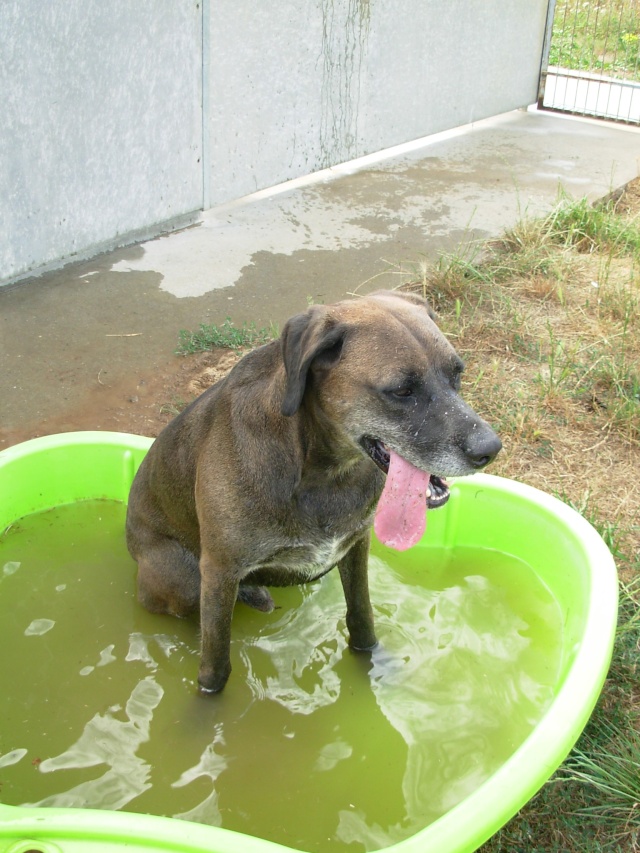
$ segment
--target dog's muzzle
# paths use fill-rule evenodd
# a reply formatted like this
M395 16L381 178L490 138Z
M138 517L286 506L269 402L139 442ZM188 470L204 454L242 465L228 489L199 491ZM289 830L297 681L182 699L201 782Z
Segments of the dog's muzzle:
M430 509L435 509L444 506L450 497L449 487L445 479L431 473L429 481L429 491L426 497L426 506ZM364 436L361 441L363 448L384 474L388 474L390 457L388 452L383 442L370 436Z

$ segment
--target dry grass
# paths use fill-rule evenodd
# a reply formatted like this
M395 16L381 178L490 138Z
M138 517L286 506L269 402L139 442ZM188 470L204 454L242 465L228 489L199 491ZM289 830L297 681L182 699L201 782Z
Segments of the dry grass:
M607 203L608 218L619 219L624 231L636 229L639 243L622 246L614 239L600 247L598 234L585 235L567 228L569 202L565 198L546 220L524 221L498 241L483 246L469 245L431 267L424 265L412 270L389 270L406 278L403 287L421 292L435 305L441 326L467 364L463 395L500 433L505 445L491 472L517 479L565 498L611 534L615 530L615 550L627 556L620 567L623 573L640 558L640 483L637 475L640 456L640 231L632 210L620 215L616 204ZM555 227L562 218L562 230Z
M524 220L501 239L485 245L470 244L432 266L421 264L412 269L390 267L388 273L400 277L402 287L423 293L439 312L440 325L467 363L463 395L501 434L505 448L491 468L493 473L521 480L558 496L580 511L599 531L615 556L622 582L620 619L612 667L599 703L585 733L566 763L521 813L483 847L483 853L587 853L640 851L640 479L640 178L595 207L563 198L545 220Z

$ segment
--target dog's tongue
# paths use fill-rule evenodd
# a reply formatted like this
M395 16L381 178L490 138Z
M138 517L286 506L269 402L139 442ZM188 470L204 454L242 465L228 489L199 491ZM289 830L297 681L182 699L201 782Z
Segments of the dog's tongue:
M405 550L418 542L424 533L426 525L426 494L429 487L430 474L416 468L393 451L387 448L390 457L389 468L384 489L378 503L374 523L374 527L377 537L386 545L400 551Z

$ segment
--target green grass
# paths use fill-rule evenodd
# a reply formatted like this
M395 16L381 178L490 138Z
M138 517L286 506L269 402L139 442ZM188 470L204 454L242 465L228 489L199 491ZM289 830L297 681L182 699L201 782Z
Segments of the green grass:
M640 255L640 227L636 218L628 220L617 214L615 201L607 201L593 206L586 198L574 200L564 195L542 223L543 230L553 240L564 247L575 247L581 252L592 252L609 253L615 255Z
M637 580L631 585L621 584L619 621L611 669L600 701L582 737L559 772L559 777L580 792L580 803L575 815L593 827L593 834L601 836L603 849L637 850L640 838L640 709L637 704L638 692L638 660L640 649L640 586Z
M198 330L194 331L183 330L179 331L179 342L176 353L184 355L211 350L217 348L227 348L237 351L248 349L267 343L277 336L274 329L256 328L255 323L245 323L240 327L236 327L228 316L221 325L211 324L201 324Z
M577 267L573 249L582 254L598 254L601 259L599 280L607 278L612 258L624 256L640 261L640 222L637 217L625 218L618 214L615 201L608 201L593 205L585 198L573 199L561 193L556 204L547 216L535 218L525 215L499 239L487 244L469 241L449 253L443 253L434 267L422 266L418 277L423 294L439 300L460 299L467 295L469 283L491 284L519 280L546 280L547 296L553 295L562 301L562 285L573 278ZM622 312L628 314L638 309L639 297L626 290L622 302Z
M561 500L585 518L598 532L611 552L615 560L624 560L625 556L620 545L620 525L616 522L599 516L597 510L593 510L591 494L587 493L578 502L573 499L563 492L555 495ZM630 601L633 597L630 592L628 598Z
M636 80L640 79L639 57L640 5L637 0L557 0L554 18L549 61L551 65Z

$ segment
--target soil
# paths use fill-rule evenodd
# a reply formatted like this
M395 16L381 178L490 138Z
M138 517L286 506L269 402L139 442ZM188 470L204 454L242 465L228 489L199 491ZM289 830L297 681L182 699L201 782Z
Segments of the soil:
M73 428L87 429L96 428L126 432L156 437L163 427L187 405L229 372L234 365L241 357L241 353L228 349L221 349L185 356L177 356L174 362L164 371L139 381L133 394L121 388L100 387L94 393L96 406L90 408L90 414L84 413L84 418L100 421L100 427L82 426ZM83 420L83 413L78 413L79 421Z
M640 214L640 178L637 178L618 188L602 199L602 203L614 202L616 212L627 217L634 217Z
M240 358L241 354L229 349L217 349L213 351L184 356L176 356L150 375L124 383L112 384L100 377L80 404L70 409L66 408L58 415L50 416L36 423L26 423L12 429L0 428L0 448L43 435L80 430L96 430L115 431L156 437L166 424L194 399L226 374Z

